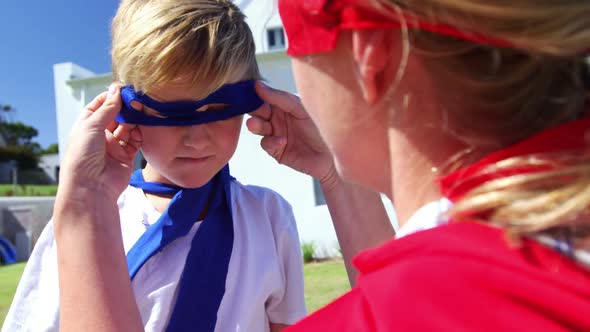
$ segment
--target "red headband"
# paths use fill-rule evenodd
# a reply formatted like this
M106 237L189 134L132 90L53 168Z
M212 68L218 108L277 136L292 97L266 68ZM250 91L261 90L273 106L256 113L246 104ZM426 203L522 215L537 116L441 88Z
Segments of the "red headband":
M392 11L386 16L368 8L362 6L362 1L356 0L279 0L279 10L289 42L287 53L291 56L299 56L330 51L335 48L339 30L366 29L399 29L404 25L410 28L418 29L479 43L499 47L507 47L512 45L507 41L461 30L452 26L421 21L411 14L402 12L398 13ZM393 19L396 15L399 19Z

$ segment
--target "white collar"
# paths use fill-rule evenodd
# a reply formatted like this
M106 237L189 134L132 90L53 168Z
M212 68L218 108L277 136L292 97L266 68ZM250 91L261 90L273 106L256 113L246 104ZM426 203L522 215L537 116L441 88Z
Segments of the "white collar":
M399 229L396 234L396 238L400 238L407 235L420 231L436 227L449 221L443 215L452 207L452 203L447 198L442 198L439 200L431 202L418 209L406 223L401 227Z
M445 217L445 213L452 207L452 202L445 198L431 202L418 209L412 216L396 233L396 238L400 238L416 232L433 228L439 226L448 222L448 218ZM586 250L572 248L571 244L557 238L544 235L539 235L532 238L540 243L553 249L565 255L570 257L583 266L590 269L590 252Z

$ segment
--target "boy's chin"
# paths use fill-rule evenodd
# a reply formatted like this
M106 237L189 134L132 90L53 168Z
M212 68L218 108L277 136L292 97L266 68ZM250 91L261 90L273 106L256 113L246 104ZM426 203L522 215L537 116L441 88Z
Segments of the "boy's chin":
M198 188L204 186L221 170L216 168L208 168L210 169L205 169L190 171L183 170L173 175L169 178L175 185L184 188Z
M191 177L181 178L175 179L174 184L180 187L185 188L198 188L203 186L209 182L213 176L207 178L204 177L196 179L197 178L189 178Z

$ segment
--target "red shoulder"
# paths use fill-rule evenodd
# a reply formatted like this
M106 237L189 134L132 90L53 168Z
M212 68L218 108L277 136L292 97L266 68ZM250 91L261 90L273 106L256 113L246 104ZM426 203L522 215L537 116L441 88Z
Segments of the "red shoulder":
M357 287L352 290L323 308L317 311L296 324L287 329L285 332L325 332L329 331L348 332L352 332L375 331L375 324L367 302Z
M568 258L531 240L524 240L519 244L512 244L501 229L474 223L456 223L411 235L360 255L355 262L361 273L358 282L358 288L369 304L378 332L393 329L404 331L426 330L430 331L471 330L485 331L510 330L531 330L556 331L566 329L583 330L590 329L590 321L583 308L590 308L590 273Z
M551 331L576 330L590 330L590 318L584 309L590 307L590 274L566 257L533 241L525 240L517 246L510 243L501 229L473 223L465 223L443 226L389 242L382 246L363 253L354 261L361 273L355 289L293 327L292 331L460 331L534 330Z

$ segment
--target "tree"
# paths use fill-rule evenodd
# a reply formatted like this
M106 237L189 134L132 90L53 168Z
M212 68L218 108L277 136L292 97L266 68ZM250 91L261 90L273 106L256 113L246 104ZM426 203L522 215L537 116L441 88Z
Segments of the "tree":
M15 111L15 110L11 105L1 104L0 105L0 121L5 122L7 121L7 115L11 114L10 113Z
M15 111L11 105L0 104L0 133L6 141L6 146L0 147L0 162L16 161L19 169L27 170L37 169L40 155L43 150L39 144L32 139L38 135L38 129L20 122L11 122L7 121L7 115Z
M38 167L39 159L39 155L34 152L33 148L25 146L8 146L6 147L0 147L0 162L17 161L18 169L25 170L35 169Z
M20 122L10 123L2 122L4 123L0 123L0 129L4 135L8 146L27 146L32 147L33 145L32 139L38 135L38 130L31 126L26 125Z
M41 146L32 139L38 135L38 130L31 126L26 125L20 122L11 123L5 122L0 122L0 130L6 141L7 146L0 149L0 162L5 162L11 160L16 160L18 164L18 169L36 169L39 161L39 156L42 150Z
M59 153L59 145L56 143L52 143L54 144L49 145L46 149L42 150L41 154L45 155L46 154L55 154Z

